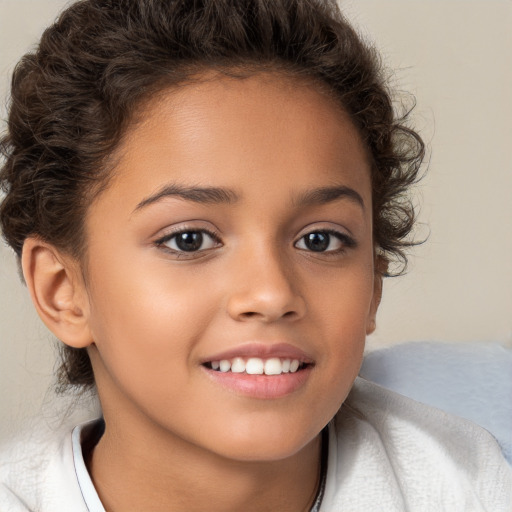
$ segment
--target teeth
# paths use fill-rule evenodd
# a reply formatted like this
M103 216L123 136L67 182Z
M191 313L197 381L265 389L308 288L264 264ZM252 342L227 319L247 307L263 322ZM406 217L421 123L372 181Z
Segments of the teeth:
M250 358L246 361L240 357L236 357L231 360L212 361L210 364L212 369L222 372L245 373L252 375L279 375L283 373L294 373L304 366L298 359L288 359L272 358L264 360L260 358Z
M231 365L231 372L236 373L242 373L247 370L246 369L246 365L243 359L238 357L232 360Z
M230 370L231 366L231 362L228 360L221 360L219 363L219 367L221 372L226 372Z
M246 373L255 375L264 373L264 364L262 359L258 358L249 358L246 364Z
M266 360L264 366L264 371L265 375L278 375L282 373L283 373L281 360L278 358L273 358Z

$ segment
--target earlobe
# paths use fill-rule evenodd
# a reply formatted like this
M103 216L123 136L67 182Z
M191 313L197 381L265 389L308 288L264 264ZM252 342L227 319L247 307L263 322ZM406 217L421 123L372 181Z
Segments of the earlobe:
M40 317L45 324L61 341L75 348L84 348L92 343L88 322L88 316L87 297L84 285L79 275L78 266L70 257L63 256L59 251L52 246L34 237L28 237L24 243L22 255L22 264L23 274L33 302Z

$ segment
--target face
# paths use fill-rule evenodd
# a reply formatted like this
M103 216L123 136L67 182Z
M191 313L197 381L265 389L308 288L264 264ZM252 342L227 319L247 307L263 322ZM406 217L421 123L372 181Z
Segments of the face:
M374 274L370 172L364 146L346 114L330 98L297 81L263 74L242 80L217 78L166 93L147 108L141 121L129 131L120 150L112 181L91 207L86 222L88 246L87 287L91 341L89 349L106 418L115 417L118 424L138 424L141 428L222 456L240 460L273 460L292 455L312 441L341 406L359 370L366 335L373 327L381 281Z

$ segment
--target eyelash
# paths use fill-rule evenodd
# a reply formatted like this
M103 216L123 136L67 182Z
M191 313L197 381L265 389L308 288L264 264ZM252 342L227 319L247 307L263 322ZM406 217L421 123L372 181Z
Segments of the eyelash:
M307 236L313 234L325 234L335 238L341 243L341 247L337 249L328 251L317 251L302 249L313 254L317 254L327 256L334 256L339 255L345 252L349 249L356 248L357 244L356 240L350 236L344 233L331 229L316 229L308 232L301 236L298 241L293 245L295 245L302 240Z
M164 245L178 236L187 233L199 233L208 235L217 246L222 245L219 233L215 231L204 228L188 228L184 227L167 234L154 242L157 247L178 257L195 257L198 253L202 253L210 249L201 249L194 251L176 250ZM307 236L313 234L322 234L332 236L336 238L342 244L340 248L328 251L315 251L307 249L298 249L314 254L318 254L330 256L334 256L343 253L348 249L357 247L357 242L351 237L344 233L331 229L318 229L307 232L303 235L294 243L294 247Z
M195 251L185 251L173 249L165 245L168 241L169 242L178 236L187 233L199 233L208 235L217 246L222 244L219 234L215 231L204 228L188 228L184 227L167 234L155 241L155 245L159 248L178 257L193 257L199 253L207 251L209 249L202 249Z

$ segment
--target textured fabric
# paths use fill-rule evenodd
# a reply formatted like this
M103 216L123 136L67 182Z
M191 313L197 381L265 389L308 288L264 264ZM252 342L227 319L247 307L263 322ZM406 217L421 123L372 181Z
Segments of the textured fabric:
M498 445L487 432L474 424L413 401L358 378L347 400L329 427L329 444L328 465L325 490L320 512L392 512L396 511L433 512L510 512L512 508L512 471L503 458ZM92 428L90 423L76 428L72 436L70 429L60 432L45 430L3 448L0 454L0 512L103 512L83 462L79 439Z
M82 498L75 471L73 456L71 431L57 432L41 427L28 436L3 448L0 453L0 512L89 512Z
M373 351L366 355L360 374L364 378L423 403L429 404L472 421L487 429L498 441L507 460L512 466L512 350L497 343L455 343L433 342L411 342Z
M331 431L328 474L325 494L321 512L395 512L402 511L425 512L510 512L512 508L512 471L504 459L496 442L490 434L473 423L409 399L362 379L357 379L353 390L334 420L334 427Z

